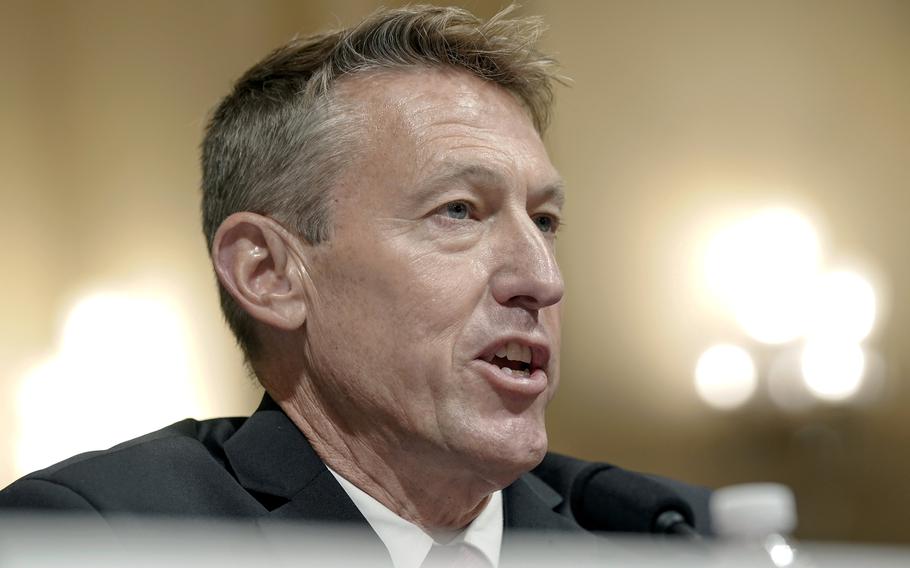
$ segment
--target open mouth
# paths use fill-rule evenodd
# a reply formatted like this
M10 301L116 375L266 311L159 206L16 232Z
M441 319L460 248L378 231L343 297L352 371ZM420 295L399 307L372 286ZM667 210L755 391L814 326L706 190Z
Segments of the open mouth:
M550 356L548 344L542 342L516 337L511 339L503 339L487 347L476 359L484 363L480 369L481 373L497 391L504 395L526 399L536 399L546 392L550 383L547 372Z
M529 377L533 370L532 361L532 352L530 347L514 342L510 342L498 348L496 352L485 358L488 363L498 367L506 374L519 377Z
M529 376L531 371L530 365L519 361L513 361L506 358L494 357L490 363L498 367L507 374L522 376Z

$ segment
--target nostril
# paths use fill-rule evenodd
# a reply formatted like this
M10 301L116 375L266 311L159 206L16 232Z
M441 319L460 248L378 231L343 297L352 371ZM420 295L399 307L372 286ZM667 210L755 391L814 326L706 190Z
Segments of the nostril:
M541 307L539 302L533 297L525 295L518 296L515 296L511 298L503 304L509 307L516 307L531 311L536 313Z

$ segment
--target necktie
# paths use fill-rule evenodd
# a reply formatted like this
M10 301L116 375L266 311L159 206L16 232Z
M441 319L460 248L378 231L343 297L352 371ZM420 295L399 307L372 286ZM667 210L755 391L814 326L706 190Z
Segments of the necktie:
M421 565L421 568L494 568L483 554L474 546L462 542L446 545L434 544Z

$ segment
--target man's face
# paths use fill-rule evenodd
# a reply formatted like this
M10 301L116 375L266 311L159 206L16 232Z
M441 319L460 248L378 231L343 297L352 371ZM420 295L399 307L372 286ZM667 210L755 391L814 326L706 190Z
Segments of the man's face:
M313 288L305 328L311 377L321 401L340 430L378 448L397 448L439 467L472 469L500 483L537 464L547 448L543 411L557 388L562 280L554 254L562 197L559 177L525 111L508 92L460 71L417 70L379 73L355 78L342 85L341 93L367 116L363 142L332 194L332 237L312 250L306 265Z

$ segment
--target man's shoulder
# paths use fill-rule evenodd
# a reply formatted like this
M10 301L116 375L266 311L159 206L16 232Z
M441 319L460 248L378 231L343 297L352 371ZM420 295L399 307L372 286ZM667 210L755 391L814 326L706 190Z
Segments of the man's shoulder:
M218 463L223 463L223 445L247 419L242 417L203 420L185 419L155 431L118 444L108 449L82 453L50 466L27 475L23 479L61 480L81 477L85 472L116 467L119 475L141 472L130 467L140 465L157 469L167 465L173 466L200 460L213 460Z
M218 418L207 420L185 419L161 429L103 450L80 454L41 470L28 474L0 492L0 508L31 509L64 509L124 512L137 509L167 513L186 507L193 502L202 502L200 493L227 492L236 485L226 464L223 446L247 418Z
M43 478L65 476L78 472L81 468L92 467L101 464L111 464L138 459L153 459L157 457L169 457L173 453L191 456L206 456L219 461L223 456L222 446L248 418L244 417L229 417L205 420L185 419L160 429L123 442L104 450L91 451L79 454L43 469L28 474L25 478Z

